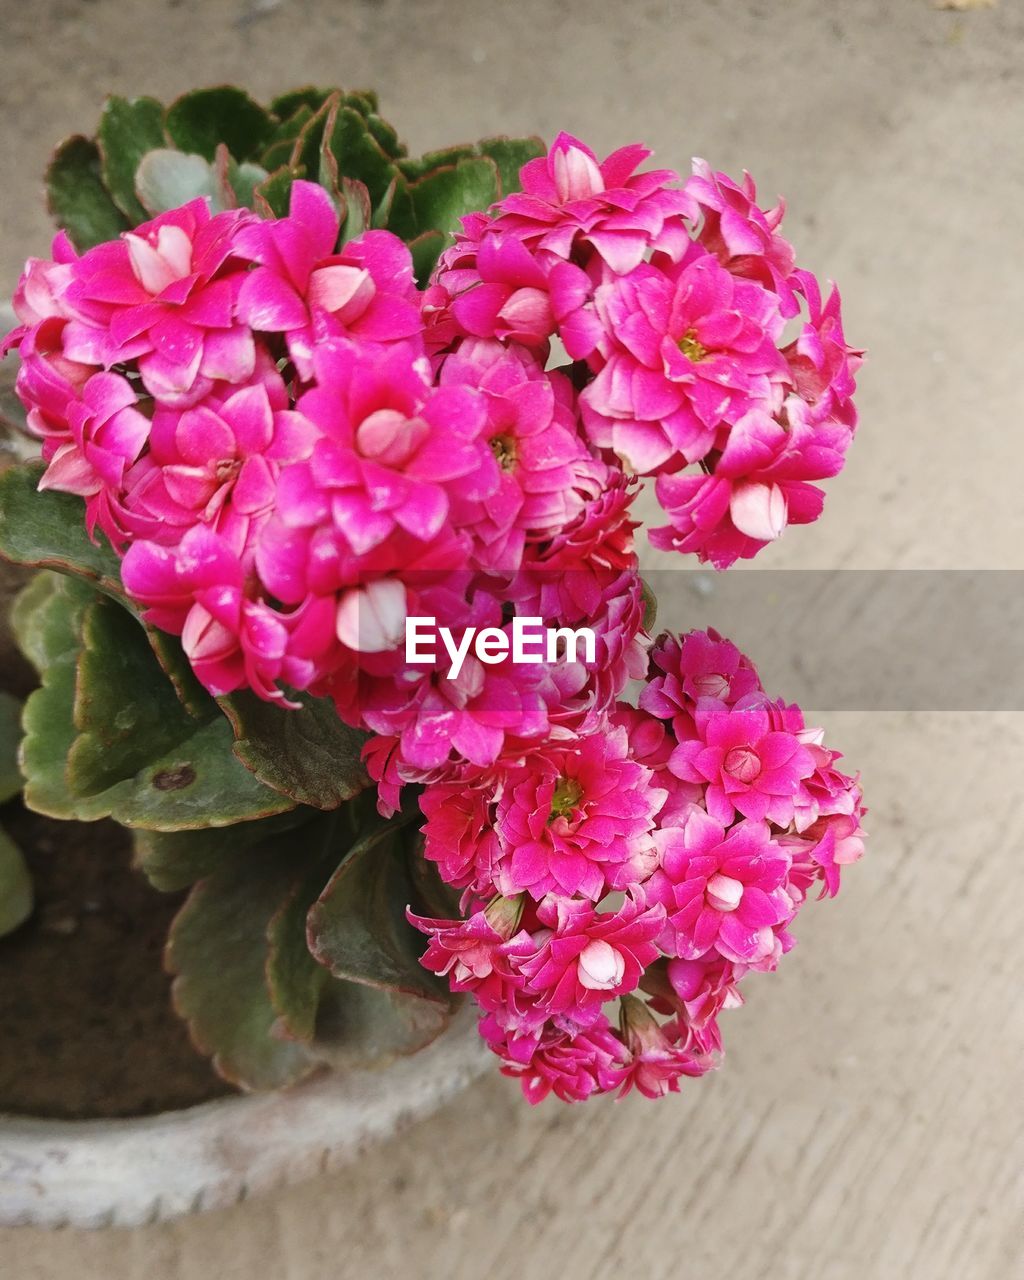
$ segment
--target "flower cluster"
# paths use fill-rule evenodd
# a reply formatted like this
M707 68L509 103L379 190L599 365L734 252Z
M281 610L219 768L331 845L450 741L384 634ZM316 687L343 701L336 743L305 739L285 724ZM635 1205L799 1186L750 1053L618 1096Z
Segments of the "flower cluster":
M648 153L639 146L623 148L602 163L577 140L562 134L547 155L523 168L523 193L505 199L495 215L466 219L464 233L444 256L427 300L432 342L443 348L467 335L513 341L543 350L556 335L571 358L586 370L579 405L584 436L600 451L613 454L636 474L656 477L656 495L670 523L650 533L655 546L694 553L722 569L779 537L787 524L813 522L821 512L823 492L813 483L839 472L857 421L851 401L860 354L845 343L837 291L823 300L816 278L795 266L792 248L779 232L783 207L762 211L749 176L740 187L699 160L682 188L671 171L635 172Z
M342 720L371 734L365 755L385 815L395 810L403 785L421 785L426 856L463 896L464 920L413 920L431 938L423 963L482 1004L482 1032L533 1100L632 1089L657 1096L711 1066L720 1045L716 1019L747 971L771 969L792 942L787 927L815 881L834 894L841 866L861 853L860 792L794 708L767 699L751 663L713 633L661 638L651 655L630 508L646 475L670 521L651 540L725 567L821 512L820 480L839 471L856 422L851 398L859 355L845 344L836 291L825 298L778 231L783 210L762 211L749 178L740 187L698 162L691 178L640 168L649 152L631 145L600 162L581 142L561 134L547 155L522 168L522 190L469 217L421 291L408 247L385 229L346 240L327 192L296 180L287 216L266 219L241 209L213 214L201 198L80 255L59 235L50 260L30 260L15 296L18 388L47 465L40 486L81 495L90 533L101 531L122 556L123 585L153 625L177 635L200 681L216 696L244 688L289 706L296 691L332 698ZM454 637L531 618L551 627L592 630L595 652L530 664L468 657L456 675L444 660L412 667L403 645L407 616L431 617ZM620 701L628 680L647 678L638 708Z
M618 704L604 733L553 744L475 782L437 781L423 790L425 852L448 884L463 890L464 920L412 919L431 938L424 962L457 990L471 992L484 1010L482 1033L534 1102L551 1092L570 1102L611 1090L660 1096L715 1065L721 1045L718 1012L741 1002L739 982L749 972L773 970L792 945L791 924L815 883L826 896L838 891L841 868L864 852L859 781L841 773L819 730L806 728L798 708L768 698L750 661L712 631L658 638L638 707ZM609 1019L607 1006L618 999L618 1021Z

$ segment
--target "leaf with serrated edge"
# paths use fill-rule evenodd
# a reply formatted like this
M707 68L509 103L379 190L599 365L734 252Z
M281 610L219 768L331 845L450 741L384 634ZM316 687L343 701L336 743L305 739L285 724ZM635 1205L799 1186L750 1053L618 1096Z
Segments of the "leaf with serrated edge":
M353 834L346 810L318 815L303 833L311 849L319 848L319 854L311 853L305 875L297 879L268 924L267 933L268 950L266 974L271 1001L278 1015L278 1033L288 1038L309 1042L313 1037L322 990L331 980L331 974L310 955L306 938L306 918L310 907L318 897L338 862L339 848L346 849L351 845Z
M322 156L330 153L337 166L338 177L358 180L368 189L371 205L383 198L396 172L395 166L368 129L364 118L352 107L340 106L326 124L322 141Z
M168 107L163 123L168 135L182 151L197 153L212 162L218 144L224 143L236 161L255 159L274 133L275 122L272 116L242 90L234 86L224 85L185 93Z
M282 814L221 828L197 829L180 832L159 832L136 829L133 835L133 866L144 874L156 890L173 893L188 887L240 858L244 858L252 847L275 835L298 828L317 816L317 811L297 808Z
M74 721L83 628L89 610L96 607L96 596L73 578L61 578L55 591L39 606L40 616L34 620L34 653L42 659L42 686L31 694L25 706L21 766L26 779L25 800L36 811L57 818L91 820L109 816L127 826L166 831L228 825L283 812L295 806L293 801L262 785L231 753L231 727L222 716L201 725L179 709L184 738L168 749L160 742L144 767L94 795L83 796L74 793L75 773L67 766L78 734ZM165 679L151 655L152 675L137 692L139 697L151 696L153 682ZM150 654L140 630L140 652Z
M448 1002L448 987L418 963L424 947L423 937L408 923L405 912L413 896L398 827L394 821L377 826L354 846L308 914L308 943L314 957L337 977L442 1003Z
M66 139L57 149L48 166L45 177L48 208L58 225L66 230L76 248L82 253L102 242L116 238L129 224L103 185L99 150L94 142L80 135Z
M285 216L288 212L292 183L299 174L293 171L287 166L282 166L256 187L253 193L253 207L261 216L269 218Z
M458 230L461 218L472 212L486 209L497 197L499 183L497 165L488 157L473 157L459 161L454 165L435 170L409 187L419 231L436 230L448 235Z
M480 152L494 160L498 170L501 197L521 190L519 176L521 168L529 161L545 154L547 149L543 140L538 137L515 138L501 136L483 139L477 144Z
M371 781L361 760L361 751L368 735L343 723L330 699L301 694L293 695L301 704L299 711L278 707L244 691L219 700L237 738L234 748L236 756L266 785L302 804L321 809L334 809L369 786Z
M10 468L0 474L0 556L27 567L50 568L84 579L101 591L125 603L126 597L120 579L120 559L105 539L90 541L84 522L84 511L81 499L73 495L50 490L37 491L38 482L46 465L35 461Z
M60 585L61 575L51 572L40 572L32 577L15 598L11 606L9 617L12 631L19 649L41 676L50 659L45 634L46 606Z
M248 851L247 857L196 884L172 925L165 954L166 966L175 976L172 989L174 1006L187 1023L194 1043L201 1053L212 1056L215 1069L224 1078L247 1089L272 1089L296 1082L316 1069L316 1062L303 1045L274 1035L277 1018L266 983L267 933L269 923L308 868L301 847L294 847L302 832L274 838Z
M113 95L107 98L99 123L97 138L104 182L114 202L133 226L145 221L151 211L140 203L135 190L135 172L146 153L165 146L162 123L164 109L162 104L153 98L142 97L131 100Z
M88 608L82 618L73 718L78 734L67 756L67 777L72 791L79 796L93 796L142 771L153 757L174 749L196 731L195 721L183 707L170 681L165 679L140 623L125 610L110 600L100 600ZM209 700L207 720L219 715L215 702Z
M435 1040L449 1025L457 1001L453 999L446 1004L333 978L321 990L315 1035L310 1051L334 1070L343 1071L385 1067L398 1058L419 1052Z

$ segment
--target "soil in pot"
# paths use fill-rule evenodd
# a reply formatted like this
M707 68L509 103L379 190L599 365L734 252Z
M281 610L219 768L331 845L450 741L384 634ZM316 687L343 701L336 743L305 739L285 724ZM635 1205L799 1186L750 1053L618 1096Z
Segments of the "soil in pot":
M232 1092L191 1045L186 1029L171 1007L170 980L162 968L162 951L170 923L183 896L157 893L131 865L130 835L112 822L83 824L48 820L13 801L0 808L0 823L24 852L33 880L36 906L28 921L0 941L0 1112L68 1119L135 1116L182 1108ZM0 562L0 687L23 698L36 683L34 672L13 646L6 618L9 601L26 576Z
M130 866L130 836L113 822L85 824L51 821L13 802L0 809L0 822L25 853L33 878L37 905L30 919L0 942L0 1111L58 1118L105 1118L144 1115L186 1107L231 1092L192 1047L185 1028L170 1005L170 979L162 970L161 955L167 932L182 896L157 893Z

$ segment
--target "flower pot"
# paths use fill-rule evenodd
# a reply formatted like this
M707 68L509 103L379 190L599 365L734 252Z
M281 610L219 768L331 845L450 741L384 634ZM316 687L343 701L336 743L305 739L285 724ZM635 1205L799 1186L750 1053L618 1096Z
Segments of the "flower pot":
M323 1075L283 1092L222 1099L179 1111L139 1119L72 1121L0 1116L0 1225L99 1227L140 1225L234 1204L247 1197L339 1167L369 1146L439 1108L486 1068L489 1056L476 1031L476 1010L467 1003L441 1038L425 1050L385 1068Z

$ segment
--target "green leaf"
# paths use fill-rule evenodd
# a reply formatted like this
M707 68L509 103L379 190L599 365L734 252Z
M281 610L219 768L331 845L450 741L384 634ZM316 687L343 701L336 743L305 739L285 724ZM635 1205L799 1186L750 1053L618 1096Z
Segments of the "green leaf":
M373 217L373 227L386 228L407 242L414 240L418 233L415 213L407 179L398 172L376 208Z
M218 189L217 176L212 166L202 155L166 148L150 150L143 158L135 173L134 184L138 200L151 217L175 208L197 197L208 197L215 212L227 207Z
M323 889L338 861L338 844L350 845L353 837L348 813L343 810L319 816L301 832L305 847L311 851L306 857L308 868L304 876L296 881L269 922L267 932L268 952L266 974L271 1001L279 1017L278 1032L288 1038L307 1042L313 1039L322 992L331 981L330 973L311 956L306 939L306 920L309 908Z
M197 884L171 927L166 954L167 968L176 975L172 988L175 1007L188 1024L193 1041L200 1052L213 1056L214 1067L222 1077L247 1089L274 1089L300 1080L316 1068L317 1063L303 1044L274 1035L279 1016L270 998L266 976L269 926L309 871L307 859L290 855L279 835L249 850L247 856Z
M521 168L530 160L545 154L547 149L543 140L535 136L523 138L512 138L501 136L481 140L478 146L480 153L491 158L497 166L500 185L500 195L504 196L521 190L519 175Z
M48 607L62 580L58 573L42 572L35 575L14 599L10 611L11 628L19 649L41 675L53 657L49 648L48 617Z
M422 935L409 924L404 913L414 897L399 826L394 820L378 824L352 848L308 914L308 939L311 952L335 977L448 1005L448 986L418 963L425 944Z
M34 460L0 473L0 556L27 567L51 568L82 578L100 590L123 601L125 596L120 580L120 559L106 540L91 542L85 527L83 503L77 496L36 488L46 465Z
M472 212L485 209L498 198L499 184L497 165L488 157L471 157L435 171L409 186L419 231L436 230L448 235L458 230L461 217Z
M314 115L305 123L295 140L289 166L295 176L314 175L319 172L321 145L328 121L333 120L342 100L341 92L335 92L326 98Z
M409 248L412 256L414 272L417 282L421 289L425 286L447 241L447 237L439 231L428 231L409 241Z
M219 701L236 735L234 750L238 758L263 783L300 804L324 810L334 809L369 786L371 782L360 757L367 735L346 725L339 717L331 699L294 695L302 709L293 711L264 701L244 690Z
M274 98L270 104L270 111L282 122L287 121L304 108L311 114L315 113L330 95L332 91L309 86L305 86L285 93Z
M391 159L396 160L405 156L407 150L400 140L394 127L372 110L365 118L368 130L385 154Z
M329 979L320 993L315 1036L312 1048L317 1057L338 1071L384 1067L399 1057L414 1054L433 1042L449 1025L456 1002L452 999L446 1004L355 983Z
M237 165L233 159L229 159L228 168L228 181L235 198L236 207L254 208L255 189L267 180L269 175L268 170L260 165L248 161Z
M461 144L430 152L416 158L403 158L398 161L399 168L408 179L415 181L444 168L456 165L459 161L474 157L489 157L496 164L500 186L499 196L520 190L519 173L522 166L530 160L544 154L547 148L540 137L513 138L497 136L483 139L475 144Z
M196 730L195 722L182 705L170 681L164 678L140 623L124 609L110 601L99 600L82 614L73 721L78 733L68 753L66 765L69 784L78 797L91 797L142 771L150 761L176 747ZM218 715L216 705L211 699L206 720Z
M0 936L4 936L20 925L31 913L33 906L33 891L31 879L22 854L2 829L0 829Z
M104 241L116 238L129 224L104 187L100 154L95 142L81 136L75 136L62 143L55 152L47 168L45 179L49 211L59 226L66 229L75 247L82 252Z
M25 704L22 752L26 804L47 816L88 821L110 816L126 826L169 831L228 825L283 812L294 807L293 802L264 786L233 756L231 727L221 715L203 724L187 714L167 684L140 624L127 615L115 622L117 605L97 597L72 578L61 578L29 618L22 614L18 627L31 633L30 655L41 663L42 683ZM131 685L116 688L122 695L114 721L107 724L104 709L112 693L108 682L119 665L133 672ZM150 703L156 704L167 721L154 731ZM136 733L140 724L153 733L149 742ZM115 657L104 649L115 641L121 650ZM110 744L106 771L100 746Z
M138 829L134 834L134 866L143 873L154 887L163 892L174 892L185 888L244 857L252 847L280 833L294 831L317 815L309 809L297 808L283 814L221 828L199 829L181 832L157 832ZM301 842L305 837L297 833L295 838Z
M233 157L239 161L255 159L273 136L275 122L268 112L239 88L227 85L190 92L179 98L167 109L164 124L167 134L182 151L196 153L209 161L213 161L218 144L224 143Z
M103 181L114 202L133 226L145 221L151 210L139 201L135 189L136 171L146 153L165 146L162 124L164 109L161 103L150 97L142 97L131 100L111 95L106 101L97 132Z
M343 245L359 236L372 225L372 213L368 191L363 183L343 177L341 181L341 192L344 203L344 210L339 237L339 244Z
M264 217L284 217L288 212L292 184L296 175L288 166L283 166L274 172L253 190L253 208Z
M340 106L326 124L322 140L319 174L321 183L327 187L329 177L354 179L364 184L368 191L371 204L375 204L383 198L396 173L395 166L368 129L365 119L352 107Z
M22 775L18 766L18 749L22 734L21 725L21 702L6 692L0 691L0 804L10 799L21 791L23 783Z
M183 707L193 718L205 720L211 718L215 705L211 696L198 680L182 648L180 638L155 628L146 627L147 638L162 671L169 681Z
M457 144L449 147L428 152L419 157L411 158L403 158L397 163L400 170L410 181L415 181L440 168L454 166L459 160L472 157L478 154L476 147L472 144Z

